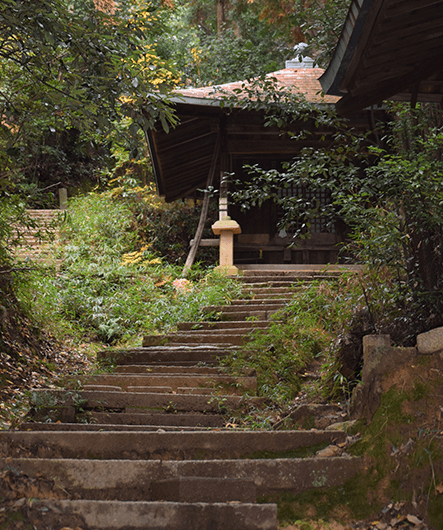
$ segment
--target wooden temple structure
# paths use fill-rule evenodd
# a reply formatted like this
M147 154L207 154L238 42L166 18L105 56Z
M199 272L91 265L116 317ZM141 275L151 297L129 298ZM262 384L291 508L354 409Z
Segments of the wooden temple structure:
M332 129L315 127L314 120L291 124L289 129L295 132L308 129L312 133L304 139L293 139L278 128L264 126L265 114L258 110L246 110L240 107L229 108L221 104L223 96L242 88L242 81L215 87L181 89L174 99L175 111L180 124L167 133L161 128L149 132L148 139L159 193L167 201L202 196L201 191L211 186L218 192L220 220L230 217L240 226L232 232L234 244L233 259L235 264L315 264L338 263L340 244L346 236L346 226L338 217L334 227L328 226L321 217L313 221L309 238L294 242L291 234L281 237L277 229L278 207L269 201L244 213L237 204L228 204L228 185L223 177L226 173L235 174L236 179L250 179L243 166L257 164L264 169L280 169L283 162L291 161L304 146L318 147L331 144ZM311 58L297 59L286 62L286 68L268 75L275 78L278 84L304 96L308 101L318 105L333 105L340 99L335 96L324 96L318 79L325 71L314 67ZM359 131L369 131L374 125L374 114L372 110L355 112L350 120L352 126ZM284 193L307 198L312 191L304 188L296 189L288 188ZM197 244L218 244L218 240L207 240L201 241L196 235ZM317 191L319 201L328 201L329 197Z
M352 0L348 14L332 60L327 69L320 79L323 90L327 94L341 97L335 106L341 115L349 115L363 108L374 105L380 105L382 101L388 99L411 102L414 107L417 102L434 102L442 104L443 98L443 2L439 0Z

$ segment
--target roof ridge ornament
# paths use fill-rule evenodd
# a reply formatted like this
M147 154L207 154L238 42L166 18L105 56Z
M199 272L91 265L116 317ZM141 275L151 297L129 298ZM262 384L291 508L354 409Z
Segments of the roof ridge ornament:
M285 62L285 68L295 69L302 68L313 68L314 60L310 57L304 54L307 48L308 48L308 44L302 42L294 45L294 58Z

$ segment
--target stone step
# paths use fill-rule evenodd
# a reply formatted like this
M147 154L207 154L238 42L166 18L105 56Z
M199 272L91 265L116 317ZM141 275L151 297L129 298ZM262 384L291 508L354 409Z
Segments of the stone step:
M290 296L299 291L302 287L297 287L293 288L289 287L281 287L263 286L259 283L256 287L254 284L247 284L242 287L242 294L246 296L259 296L259 295L275 297L280 297L280 295L286 296Z
M173 388L166 386L129 386L123 389L121 386L108 385L102 384L84 384L82 388L83 390L87 390L105 392L118 392L125 391L132 392L155 393L173 393Z
M284 288L288 290L297 290L305 287L314 280L301 280L297 278L287 279L282 279L274 278L271 276L264 276L260 277L241 279L245 286L250 286L251 289L255 290L259 288Z
M257 289L253 292L251 291L248 297L245 292L245 299L250 300L250 302L261 300L265 301L269 298L278 299L283 301L287 303L291 301L296 291L281 293L280 295L277 293L272 293L268 294L261 292L257 292Z
M222 391L226 395L233 395L242 396L246 391L254 389L247 389L240 385L232 384L226 386L223 384L211 386L209 382L207 387L201 386L197 387L193 386L187 387L174 386L176 387L158 386L129 386L123 390L120 386L86 384L82 386L84 390L98 391L117 392L122 391L140 393L166 393L175 395L178 394L194 394L213 396L218 396Z
M31 230L22 235L22 239L25 245L26 244L38 244L42 241L44 241L47 239L45 235L45 233L39 233L39 229L35 229L37 230L31 231Z
M257 310L251 310L223 311L218 312L216 316L217 316L218 321L246 321L249 319L253 319L254 322L268 321L280 308L276 309L275 308L270 310L263 309Z
M189 363L189 365L195 365L203 363L217 363L218 358L224 357L233 351L232 347L208 345L164 346L157 346L151 347L143 347L121 350L105 350L97 353L97 357L99 361L104 360L123 365L134 364L146 364L150 363L155 364L164 365Z
M247 342L249 333L253 330L248 328L244 329L239 328L228 332L224 330L212 330L197 332L178 332L165 335L151 335L143 337L143 346L146 347L167 343L169 345L197 345L208 344L221 345L240 346Z
M61 432L51 431L22 431L0 432L0 457L6 458L11 457L53 458L108 459L136 459L187 460L238 459L265 457L297 456L297 450L303 449L324 444L344 442L347 435L340 431L267 431L223 431L170 432L122 432L110 431L106 432L76 431Z
M218 412L228 410L233 410L244 404L244 398L240 396L228 395L206 396L185 394L155 393L104 391L74 391L38 389L31 392L31 404L40 415L46 415L50 410L56 411L61 408L89 410L94 409L104 411L124 411L138 412L155 410L165 412ZM264 399L257 397L249 397L248 401L252 406L261 407L264 403Z
M285 299L281 298L271 298L267 297L262 299L238 299L234 300L227 306L222 306L227 308L230 307L236 307L261 305L272 306L281 306L285 304Z
M160 365L120 365L115 367L114 371L115 373L142 374L176 374L206 374L210 375L225 374L229 374L228 368L209 366L195 366L197 365L189 366L174 366L168 365L164 366ZM243 369L243 375L248 376L255 375L255 371L251 369Z
M180 393L198 395L217 396L218 392L217 388L193 387L178 387L177 392ZM235 388L237 387L231 387L227 388L223 388L223 393L231 395L244 395L245 389L241 387Z
M139 413L133 412L119 413L101 412L91 411L88 415L89 421L103 424L126 425L143 426L141 425L161 426L165 425L183 427L183 426L220 428L225 426L225 419L219 414L204 414L182 413L178 414L172 413Z
M89 431L138 431L142 432L149 431L157 432L176 431L188 431L193 432L212 429L213 427L175 425L129 425L125 423L120 424L102 423L69 423L25 422L20 424L20 430L33 431L76 431L80 432ZM86 420L91 421L91 416L85 415L82 417ZM223 427L216 427L219 430ZM168 415L173 417L173 414ZM125 414L120 415L125 416Z
M49 521L56 521L57 528L66 527L76 527L86 530L181 530L187 529L210 530L277 530L277 507L273 504L227 503L189 503L157 502L131 502L96 500L33 500L26 509L27 514L30 519L40 520L43 516Z
M268 325L268 323L261 321L262 322L229 321L218 321L212 322L187 322L181 323L176 327L180 331L194 331L198 332L201 331L224 330L222 331L230 330L234 331L234 330L239 328L243 330L247 329L248 330L259 328L266 328Z
M235 327L231 328L228 323L225 329L222 325L221 328L188 330L181 330L168 333L164 335L147 335L154 339L160 337L167 337L168 341L172 337L186 337L186 341L188 337L197 337L201 336L206 337L223 337L231 335L248 335L255 329L254 322L244 322L245 325L241 327ZM262 328L265 327L261 322L258 327ZM186 342L181 340L177 342ZM215 341L219 343L223 341Z
M305 283L309 283L315 280L328 280L340 277L341 273L332 274L314 273L307 271L304 274L298 273L275 274L271 272L266 272L265 271L255 274L246 274L240 278L245 284L254 283L264 283L271 282L271 283L280 281L288 283L292 283L296 288L302 282Z
M183 477L177 477L153 482L151 486L153 501L186 502L186 503L199 502L211 503L222 502L230 502L255 503L257 498L255 485L253 480L248 478Z
M296 458L217 460L113 460L16 458L0 459L0 470L6 467L25 473L32 478L37 477L48 478L54 481L53 493L61 495L63 491L69 496L84 499L118 499L127 501L144 500L152 500L152 484L158 481L174 479L181 477L196 477L217 479L232 478L249 479L253 483L257 497L283 492L298 494L314 487L336 487L342 484L356 474L360 467L360 460L354 457L339 456L326 459L317 457Z
M269 304L264 301L257 301L253 300L251 301L247 301L247 303L233 303L229 305L223 306L209 306L204 308L204 314L213 314L222 313L226 314L231 313L235 313L239 311L250 311L248 312L257 311L271 311L275 312L283 306L285 305L284 301L278 300L273 303Z
M362 266L356 265L334 264L290 264L286 265L280 264L248 264L243 265L239 265L240 273L240 278L247 276L259 275L264 273L276 276L287 275L297 275L301 276L312 275L325 274L333 276L343 274L343 272L356 272L362 269Z
M238 377L229 375L213 374L146 374L142 375L138 374L101 374L93 376L84 376L76 379L84 385L111 385L116 386L125 391L135 391L133 387L145 387L149 390L149 386L169 387L175 390L179 387L210 387L223 386L223 388L231 386L242 387L245 391L246 389L256 391L257 387L257 377Z
M56 218L60 215L64 215L64 211L59 209L27 209L26 211L28 216L35 219L52 219Z
M89 421L93 424L105 424L135 426L152 426L158 428L161 426L194 427L201 427L220 428L225 426L225 420L223 416L217 413L209 414L185 413L175 414L177 413L127 412L122 413L114 412L107 412L89 411L84 415L84 419ZM81 420L82 416L80 413L79 417Z

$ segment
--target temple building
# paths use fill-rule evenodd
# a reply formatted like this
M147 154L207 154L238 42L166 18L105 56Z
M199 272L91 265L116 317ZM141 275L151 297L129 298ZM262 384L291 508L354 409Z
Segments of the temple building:
M266 127L264 111L222 105L223 98L242 89L244 82L235 82L216 87L181 89L173 99L179 124L167 133L160 127L150 132L148 138L159 194L169 201L185 198L201 197L201 190L206 190L211 183L218 194L220 219L228 216L241 227L234 233L234 264L313 264L336 263L340 258L339 253L340 245L346 236L346 227L339 217L334 225L327 225L321 217L312 221L310 237L295 242L291 234L282 235L276 227L280 213L277 205L269 201L244 213L236 203L228 204L229 186L222 177L227 174L235 174L236 179L244 180L250 178L243 166L257 164L264 169L280 169L283 162L291 161L304 146L320 147L331 143L331 136L335 131L330 128L315 126L314 119L288 125L291 131L308 130L312 133L302 139L291 138L278 127ZM318 79L324 73L323 69L315 68L312 59L298 55L292 60L286 62L286 68L268 75L277 81L277 86L288 87L292 92L303 95L306 100L319 106L332 106L340 99L335 96L324 96ZM383 117L384 113L379 111L376 117L371 109L357 112L349 118L350 125L360 132L371 130L375 120ZM304 187L284 189L282 193L308 198L312 192ZM318 201L329 201L326 193L316 191ZM200 244L217 244L217 241L204 241Z

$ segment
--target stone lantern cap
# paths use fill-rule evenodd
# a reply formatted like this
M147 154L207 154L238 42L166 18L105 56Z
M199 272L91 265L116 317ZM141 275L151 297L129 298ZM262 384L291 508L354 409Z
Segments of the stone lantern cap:
M222 219L216 222L212 226L212 230L215 235L219 235L223 232L228 231L234 234L240 234L241 230L240 225L234 220L227 216Z

